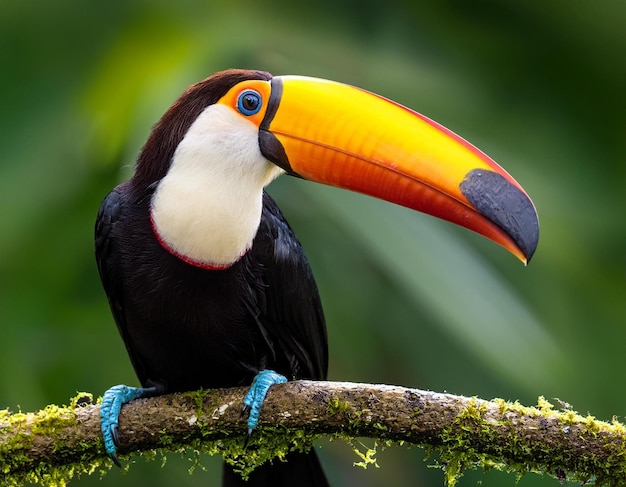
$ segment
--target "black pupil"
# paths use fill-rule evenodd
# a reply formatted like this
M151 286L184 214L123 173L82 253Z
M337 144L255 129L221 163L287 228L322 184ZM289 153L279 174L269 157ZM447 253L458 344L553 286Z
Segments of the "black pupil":
M257 96L253 94L246 94L243 98L243 107L247 110L252 111L256 109L258 107L259 101Z

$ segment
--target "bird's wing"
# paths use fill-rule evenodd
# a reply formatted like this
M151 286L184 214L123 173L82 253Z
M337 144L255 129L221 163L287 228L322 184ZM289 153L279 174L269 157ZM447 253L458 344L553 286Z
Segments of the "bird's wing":
M145 369L138 359L137 354L132 352L134 348L128 331L124 309L124 287L123 276L121 272L122 267L119 261L120 253L115 250L115 228L122 217L124 204L127 200L126 191L127 182L112 190L101 204L97 217L95 227L95 255L102 283L110 305L113 316L126 347L136 372L142 384L146 378Z
M95 248L96 260L102 282L115 318L119 325L119 320L123 318L123 309L121 283L115 281L115 273L111 271L115 266L113 261L116 257L116 253L112 251L113 242L111 237L115 226L118 222L122 211L123 201L123 194L117 187L109 193L100 206L96 221L95 230Z
M327 374L328 358L326 325L321 302L316 284L304 252L297 238L278 207L269 195L264 194L262 219L254 246L262 243L255 251L263 253L263 261L270 263L263 270L263 280L265 284L264 303L259 303L263 315L261 321L264 331L276 345L275 349L286 355L294 378L326 379Z

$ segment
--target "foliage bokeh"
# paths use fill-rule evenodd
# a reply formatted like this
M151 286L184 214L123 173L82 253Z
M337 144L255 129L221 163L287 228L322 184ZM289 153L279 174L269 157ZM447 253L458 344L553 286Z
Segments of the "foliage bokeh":
M422 0L416 2L318 1L314 5L289 2L204 1L14 2L0 1L0 363L0 406L33 411L49 403L63 403L79 389L100 393L114 383L137 383L101 290L93 257L93 224L98 205L107 192L131 173L133 161L154 122L186 86L218 70L233 67L259 68L278 74L304 74L348 82L387 96L432 117L478 145L511 172L534 198L541 220L540 246L528 269L491 243L445 223L380 202L285 177L269 187L301 239L317 277L329 324L331 379L391 383L489 398L498 396L532 405L539 395L566 401L579 411L605 419L624 414L626 398L621 386L625 338L626 244L625 194L626 126L625 4L616 0L595 3ZM356 457L346 445L324 444L320 452L336 485L441 485L441 472L426 467L419 449L390 448L378 454L380 468L353 468ZM201 459L209 471L186 475L191 463L170 454L167 465L139 460L129 471L79 479L72 485L213 485L219 459ZM468 473L459 485L515 485L515 478L502 473ZM557 480L526 476L519 485L557 485Z

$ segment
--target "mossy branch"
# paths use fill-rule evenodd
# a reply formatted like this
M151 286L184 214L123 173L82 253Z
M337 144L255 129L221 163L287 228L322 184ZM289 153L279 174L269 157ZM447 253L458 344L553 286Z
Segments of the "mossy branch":
M189 448L222 455L246 474L256 465L275 457L281 457L290 449L308 449L313 439L324 436L339 438L372 437L387 442L409 443L439 451L438 463L443 468L446 484L453 485L465 469L477 467L502 469L522 474L531 471L584 482L594 480L597 485L617 486L626 484L626 428L616 421L609 423L582 416L570 410L557 410L541 397L536 407L526 407L499 399L491 401L393 386L329 382L296 381L272 387L264 405L260 425L246 449L242 446L246 427L241 410L245 388L205 391L164 396L136 401L125 406L120 416L120 454ZM0 478L2 485L20 485L26 481L47 485L64 485L73 475L107 469L111 464L104 454L99 427L99 406L91 404L91 395L79 394L68 407L50 406L36 413L0 412Z

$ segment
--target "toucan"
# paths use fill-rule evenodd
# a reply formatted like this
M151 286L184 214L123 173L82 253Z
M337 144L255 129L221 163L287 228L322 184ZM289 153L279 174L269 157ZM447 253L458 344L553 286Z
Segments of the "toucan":
M108 193L98 212L95 233L96 260L112 313L142 387L114 386L104 394L101 406L101 421L106 451L117 464L118 416L122 404L140 397L207 388L251 386L243 404L248 416L248 436L256 426L265 394L271 385L293 379L326 379L328 362L326 323L316 283L300 243L275 202L263 189L281 174L356 191L439 217L477 232L498 243L526 263L532 256L538 243L539 225L535 207L523 188L492 159L454 133L417 112L368 91L337 82L303 76L273 76L267 72L233 69L219 72L189 87L155 125L138 157L134 176ZM222 480L224 486L328 486L315 451L293 451L283 460L261 465L245 482L228 464L224 466Z

